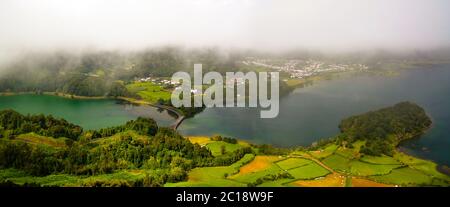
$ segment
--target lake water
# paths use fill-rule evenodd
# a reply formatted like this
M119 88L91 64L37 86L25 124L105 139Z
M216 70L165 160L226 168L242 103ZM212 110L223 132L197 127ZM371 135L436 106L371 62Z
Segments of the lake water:
M424 135L418 139L413 139L402 143L401 148L411 154L436 161L436 162L450 166L450 65L402 71L398 76L391 77L370 75L347 76L320 82L304 88L300 88L280 100L280 112L278 117L273 119L259 119L259 109L251 108L210 108L190 119L184 121L179 128L180 132L185 135L209 135L220 134L244 139L257 143L268 143L280 146L309 145L318 139L330 137L339 133L338 125L341 119L351 116L391 105L403 101L412 101L422 106L433 119L433 127Z
M215 108L207 109L193 118L185 120L179 128L180 132L185 135L209 135L220 134L248 140L255 143L267 143L282 146L309 145L321 138L327 138L339 133L338 125L341 119L354 115L392 105L401 101L412 101L417 103L425 109L433 119L433 127L422 137L402 143L401 148L411 154L432 160L450 166L450 65L437 67L403 71L397 76L391 77L362 75L354 76L345 76L317 83L307 87L297 89L280 100L280 113L278 117L273 119L259 119L260 108ZM14 96L0 96L0 110L10 108L24 114L33 114L42 113L64 118L87 129L95 129L123 124L127 121L141 116L150 117L156 120L160 126L169 126L175 119L167 111L148 106L138 106L113 100L81 100L43 95L18 95Z
M165 110L161 110L155 107L140 105L135 105L121 101L109 99L101 99L97 100L89 99L72 99L47 95L28 95L0 96L0 110L5 109L12 109L24 114L37 114L42 113L47 115L50 114L56 117L63 118L86 129L97 129L106 127L122 125L130 120L135 119L139 116L154 118L160 126L169 126L176 120Z

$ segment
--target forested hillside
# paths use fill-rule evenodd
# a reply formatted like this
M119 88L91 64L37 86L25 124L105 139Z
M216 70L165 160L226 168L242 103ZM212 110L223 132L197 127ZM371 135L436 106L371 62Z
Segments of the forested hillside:
M202 63L204 71L216 71L221 72L237 70L236 63L238 57L227 55L223 55L219 51L214 49L202 50L190 50L188 51L177 48L166 47L162 48L125 53L104 51L77 53L59 52L32 54L28 54L21 57L9 64L0 66L0 92L29 92L33 91L58 92L84 96L124 96L128 95L123 83L129 82L137 78L141 78L150 76L159 77L170 77L174 73L178 71L193 71L193 63Z
M15 111L11 110L0 111L0 137L3 137L13 139L15 135L17 135L32 132L45 136L56 137L65 137L76 141L83 131L81 127L70 123L63 119L58 119L51 116L39 115L27 115L25 116Z
M361 152L371 155L378 155L382 154L391 155L393 149L401 140L414 137L420 135L431 126L432 122L423 109L416 104L409 102L402 102L393 106L355 116L342 120L339 126L343 134L340 138L347 142L352 143L359 140L366 141L366 143L361 150Z
M138 186L160 186L167 182L177 182L185 179L190 169L201 166L207 166L228 165L240 159L247 153L251 152L251 148L245 148L216 157L213 157L208 149L197 144L193 144L172 129L158 127L154 120L147 118L140 118L128 122L122 126L115 127L93 131L84 131L81 127L71 124L64 120L42 115L24 116L12 110L0 111L0 131L3 136L0 140L0 168L4 169L11 168L18 169L35 176L43 176L53 174L86 175L97 175L110 173L122 170L139 170L149 172L146 177L131 184ZM97 185L104 186L113 185L111 182L99 182L82 185ZM41 143L59 143L59 139L63 140L61 144L54 144L50 145Z
M396 105L343 120L340 126L343 132L337 136L309 147L287 148L279 148L268 145L256 145L229 137L216 136L212 137L183 137L174 130L158 126L154 120L140 117L119 126L95 130L85 130L64 120L42 115L22 115L14 111L8 110L0 112L0 186L177 186L395 186L449 186L449 177L439 172L436 163L407 155L394 148L400 140L423 133L432 123L421 108L413 103L405 102ZM60 130L54 131L51 126L57 126Z

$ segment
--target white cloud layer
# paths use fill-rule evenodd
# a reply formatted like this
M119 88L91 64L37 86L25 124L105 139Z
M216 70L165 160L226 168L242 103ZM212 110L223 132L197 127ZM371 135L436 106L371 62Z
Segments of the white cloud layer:
M190 47L209 46L218 46L228 48L249 48L271 50L278 50L298 48L328 50L345 50L379 48L390 49L424 49L450 46L450 1L446 0L274 0L197 0L193 1L157 0L142 1L134 0L121 1L115 0L70 0L66 1L56 0L0 0L0 48L4 53L15 50L26 49L81 48L87 47L133 49L171 44Z

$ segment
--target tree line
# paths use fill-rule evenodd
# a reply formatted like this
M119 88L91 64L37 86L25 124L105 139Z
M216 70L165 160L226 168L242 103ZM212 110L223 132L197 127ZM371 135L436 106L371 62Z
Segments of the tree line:
M97 175L109 173L125 169L139 169L152 172L145 176L143 180L138 181L132 185L160 186L167 182L176 182L185 180L190 169L198 167L229 165L239 160L246 154L253 152L250 147L243 148L231 153L227 153L221 156L213 157L210 150L197 144L193 144L172 129L158 126L154 120L140 117L121 126L104 129L83 132L81 127L47 116L40 115L32 116L24 116L12 110L0 111L0 123L4 130L10 130L17 134L32 132L46 136L54 135L46 132L48 124L61 125L69 130L62 130L67 133L62 136L52 136L57 138L71 136L73 142L67 143L65 147L52 147L45 145L36 145L17 141L12 137L4 137L0 139L0 168L14 168L22 170L34 176L43 176L58 173L63 173L75 175ZM101 183L96 182L85 184L94 186L113 185L122 185L118 183ZM80 130L74 135L68 132L72 127ZM33 125L32 130L24 130L25 123Z
M79 136L83 133L83 129L80 126L70 123L63 119L54 118L54 117L50 115L46 116L41 114L39 115L23 115L13 110L4 110L0 112L0 137L13 138L17 135L32 132L34 132L40 135L58 138L61 137L65 137L73 140L77 140Z
M342 120L339 126L342 133L343 134L337 137L337 141L341 143L352 143L358 140L363 140L367 142L361 149L361 153L372 155L380 155L382 154L391 155L395 146L402 140L421 135L427 129L431 126L432 122L425 112L423 108L414 103L408 102L401 102L393 106L351 117Z

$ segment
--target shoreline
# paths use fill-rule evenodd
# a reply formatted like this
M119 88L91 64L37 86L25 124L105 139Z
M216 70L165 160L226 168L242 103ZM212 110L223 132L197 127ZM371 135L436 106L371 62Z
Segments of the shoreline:
M121 100L136 104L142 105L146 105L170 111L178 116L172 125L168 126L178 131L178 127L182 124L185 118L178 110L172 107L151 103L146 101L133 98L125 97L113 97L99 96L95 97L79 96L61 93L51 92L44 92L41 94L63 97L63 98L84 99L91 99L95 100L102 99L108 99ZM348 75L352 76L355 75L364 75L366 74L371 75L375 71L367 70L365 71L355 71L335 72L314 76L304 79L291 79L296 83L289 86L293 88L290 93L294 90L299 88L308 87L309 83L320 82L325 81L336 78L340 78L344 77ZM400 148L403 146L401 146L404 141L410 140L424 135L427 131L433 127L434 121L432 120L432 124L420 134L416 135L412 135L407 138L403 139L399 141L395 144L394 149L409 156L415 157L432 162L437 164L437 169L443 166L447 166L447 165L439 163L431 159L416 155L408 153ZM406 68L400 68L396 71L401 74L410 70L422 70L431 69L437 64L433 64L429 67L424 67L414 66ZM0 93L0 95L34 94L39 95L34 92L21 92L17 93L11 92L7 92L5 93ZM307 147L311 146L311 144L303 146L304 145L296 145L284 147L271 144L272 146L289 149L299 147ZM378 69L374 70L381 72L376 75L386 75L395 70L387 70ZM206 136L204 135L185 135L188 136ZM432 119L432 117L427 113L428 116ZM240 139L245 141L248 139L244 139ZM223 134L217 133L221 136Z
M175 131L185 118L179 111L168 106L153 104L144 100L142 100L126 97L93 97L73 96L68 94L64 94L48 92L41 93L25 92L21 92L19 93L0 93L0 96L11 96L23 94L39 95L43 95L58 96L63 98L80 99L101 99L122 100L131 103L143 105L147 105L171 111L179 117L175 121L171 126ZM435 164L435 169L436 171L445 175L449 175L448 170L448 166L439 163L433 160L425 158L421 156L416 155L407 153L406 151L402 150L400 145L405 141L417 138L419 138L429 131L434 125L434 123L432 120L431 124L420 132L415 134L409 134L404 138L400 140L395 144L394 148L398 153L402 153L408 156L419 159L423 160L428 161ZM291 150L300 147L306 147L301 145L296 145L298 146L280 147L290 151ZM238 141L241 142L245 142L251 144L257 144L245 139L239 138ZM196 135L182 135L187 138L195 136L210 137L212 136ZM306 146L307 147L311 147L311 144ZM427 114L431 119L433 118Z
M450 172L442 169L450 168L446 164L442 164L434 160L418 155L412 154L407 152L407 147L403 146L401 146L403 142L410 141L415 139L419 139L424 135L431 129L432 129L434 125L434 121L432 116L429 115L431 114L426 113L428 117L432 120L432 122L429 127L423 130L421 134L419 134L413 135L408 138L400 140L395 146L394 149L397 151L406 155L420 159L431 162L436 164L436 170L441 173L450 176Z
M25 95L45 95L58 97L70 99L85 100L119 100L128 102L134 104L142 105L146 105L157 108L167 110L173 113L177 116L176 119L173 124L168 127L175 129L176 131L179 126L180 126L183 121L184 121L185 117L182 113L175 108L168 106L157 104L151 103L144 100L140 100L132 98L119 96L119 97L96 96L91 97L87 96L81 96L75 95L56 92L43 92L39 93L33 92L0 92L0 96L4 96Z
M87 96L81 96L63 93L55 92L0 92L0 96L5 96L24 95L46 95L59 97L71 99L87 100L92 99L92 100L107 99L115 99L103 96L91 96L93 97Z
M132 98L126 97L122 97L120 96L113 99L125 101L136 104L142 105L146 105L158 108L167 110L177 115L177 117L175 121L170 127L174 129L175 131L179 127L184 120L185 118L185 116L177 109L173 107L157 104L151 103L144 100L140 100Z
M100 100L105 99L126 101L134 104L145 105L167 110L172 112L178 116L175 121L170 127L177 131L178 128L186 118L179 110L173 107L151 103L146 101L128 97L124 97L120 96L116 97L100 96L82 96L64 93L58 92L52 92L46 91L48 92L0 92L0 96L26 95L45 95L54 96L71 99L86 100ZM360 75L368 72L366 71L346 71L342 72L335 72L320 74L303 79L299 79L297 78L293 79L289 79L285 82L290 89L286 95L291 93L298 88L302 88L307 87L315 82L320 82L333 79L334 78L339 78L343 75Z

